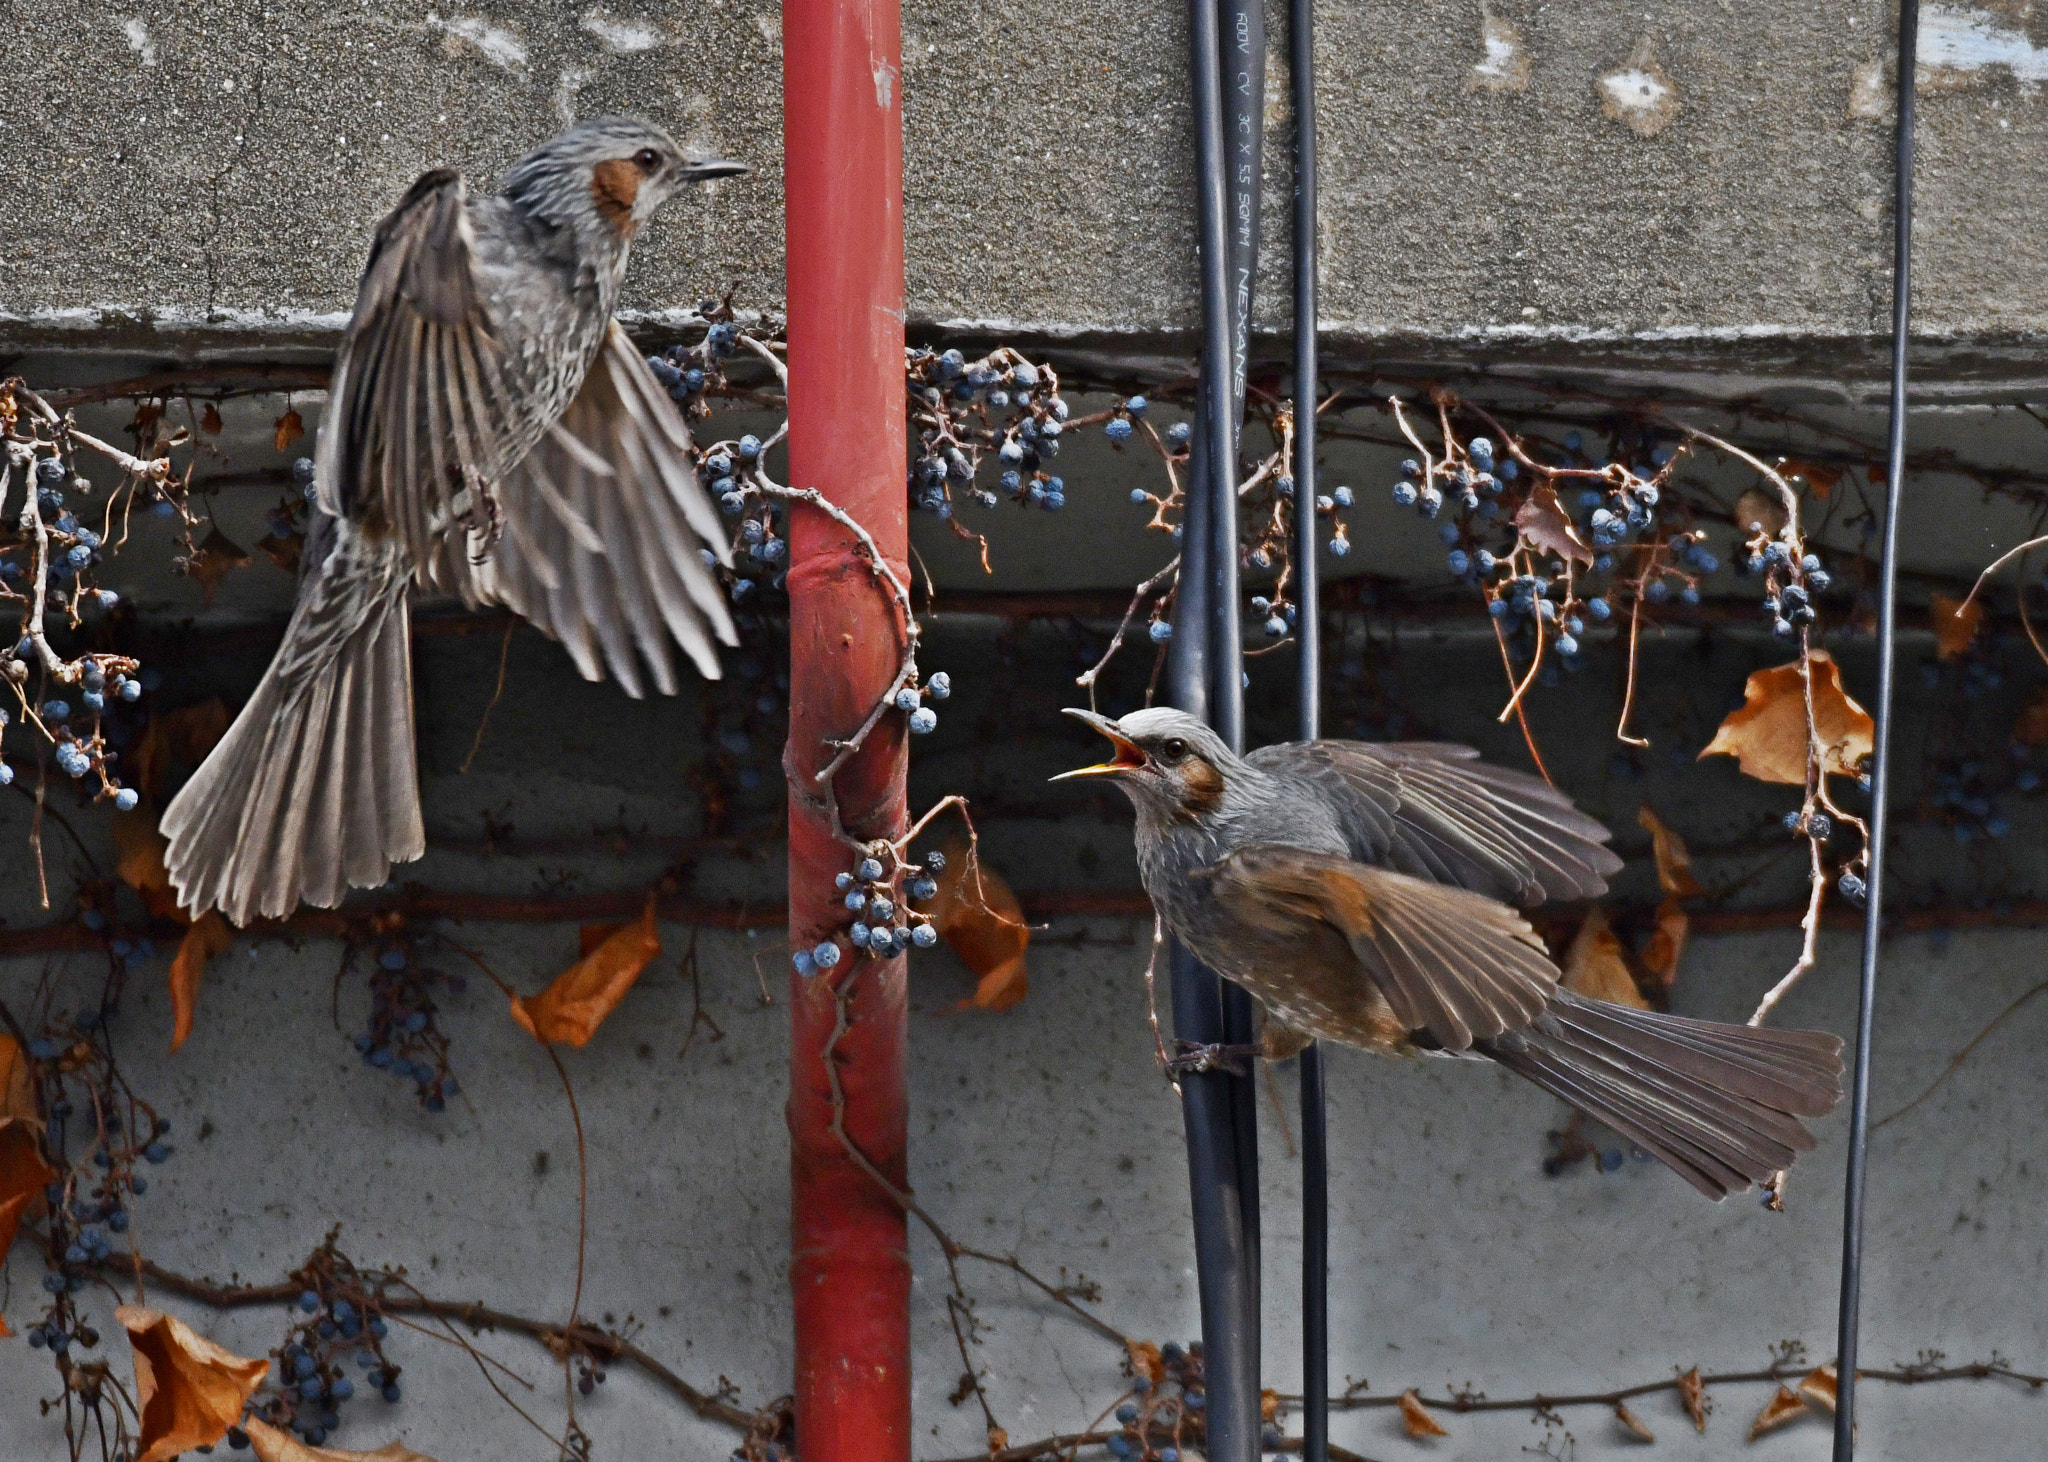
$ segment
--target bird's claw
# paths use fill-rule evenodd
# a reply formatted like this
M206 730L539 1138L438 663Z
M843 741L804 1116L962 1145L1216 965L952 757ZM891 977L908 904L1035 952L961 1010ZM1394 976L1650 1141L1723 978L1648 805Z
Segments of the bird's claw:
M1238 1063L1240 1059L1256 1059L1261 1053L1261 1047L1255 1044L1199 1043L1176 1039L1174 1053L1165 1059L1166 1070L1174 1076L1220 1070L1233 1075L1245 1075L1245 1068Z

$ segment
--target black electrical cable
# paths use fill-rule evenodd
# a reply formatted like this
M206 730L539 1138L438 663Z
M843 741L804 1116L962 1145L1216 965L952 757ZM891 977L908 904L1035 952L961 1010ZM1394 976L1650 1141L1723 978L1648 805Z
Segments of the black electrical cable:
M1228 663L1237 661L1235 413L1232 408L1221 63L1216 0L1189 0L1191 87L1195 122L1197 206L1203 332L1201 405L1191 457L1169 664L1170 694L1182 708L1208 717L1226 736L1243 733L1241 692L1216 700L1218 646L1229 646ZM1241 1171L1235 1078L1216 1070L1181 1077L1189 1169L1206 1386L1207 1455L1215 1462L1257 1462L1261 1430L1257 1301L1244 1214L1256 1201L1256 1178ZM1224 983L1176 944L1168 952L1176 1036L1195 1045L1223 1043L1231 1037ZM1222 557L1230 572L1219 576L1217 542L1229 545Z
M1305 742L1320 737L1320 646L1316 469L1316 409L1318 397L1317 193L1312 0L1290 0L1290 64L1294 129L1293 257L1294 387L1294 485L1298 735ZM1327 1462L1329 1421L1328 1300L1328 1176L1327 1117L1322 1048L1313 1042L1299 1056L1302 1145L1302 1262L1301 1299L1304 1409L1302 1429L1304 1462Z
M1918 0L1901 0L1898 31L1893 330L1886 505L1882 537L1878 623L1878 686L1872 761L1865 925L1862 948L1845 1193L1833 1462L1853 1462L1855 1451L1855 1403L1873 1020L1882 931L1881 907L1888 815L1888 779L1894 682L1897 536L1903 492L1907 418L1907 375Z

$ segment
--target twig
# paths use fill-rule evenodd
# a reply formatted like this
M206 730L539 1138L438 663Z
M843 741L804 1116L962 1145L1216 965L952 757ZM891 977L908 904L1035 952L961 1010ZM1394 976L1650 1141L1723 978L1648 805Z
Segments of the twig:
M1995 1017L1952 1057L1939 1075L1915 1097L1874 1124L1870 1130L1875 1131L1904 1116L1925 1101L1961 1067L1978 1046L2006 1020L2034 998L2048 989L2048 981L2042 981L2024 992Z

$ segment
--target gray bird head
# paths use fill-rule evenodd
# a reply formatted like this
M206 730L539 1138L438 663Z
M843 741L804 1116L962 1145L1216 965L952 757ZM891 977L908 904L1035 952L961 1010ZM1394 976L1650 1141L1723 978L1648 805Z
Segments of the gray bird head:
M1219 810L1226 799L1230 778L1246 770L1240 760L1214 731L1198 718L1171 708L1146 708L1116 720L1089 711L1071 708L1064 711L1107 737L1116 751L1109 761L1063 773L1052 780L1092 776L1106 776L1122 788L1141 812L1162 821L1198 820Z
M622 245L685 184L747 172L745 165L722 160L689 158L666 130L645 119L613 116L578 123L515 163L503 178L502 193L523 210L554 225L593 235L593 241Z

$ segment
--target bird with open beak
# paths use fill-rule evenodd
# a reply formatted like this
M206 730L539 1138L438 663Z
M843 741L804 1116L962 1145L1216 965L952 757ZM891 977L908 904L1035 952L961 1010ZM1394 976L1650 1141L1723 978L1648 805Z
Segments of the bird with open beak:
M1732 1026L1574 996L1517 906L1598 896L1622 863L1605 845L1610 833L1543 781L1483 764L1469 747L1426 743L1370 744L1332 740L1269 746L1240 757L1197 717L1156 707L1114 720L1088 711L1068 710L1111 741L1111 759L1055 778L1107 777L1134 803L1140 877L1163 921L1197 958L1259 999L1267 1019L1258 1048L1186 1048L1175 1061L1194 1070L1245 1054L1281 1059L1319 1038L1389 1054L1427 1053L1494 1060L1633 1141L1714 1200L1771 1178L1816 1141L1801 1119L1826 1115L1840 1099L1841 1039L1825 1033Z

